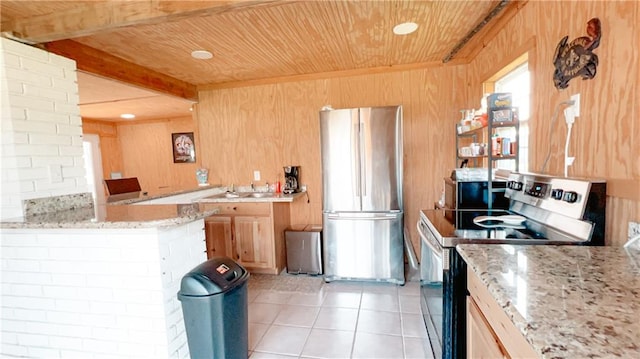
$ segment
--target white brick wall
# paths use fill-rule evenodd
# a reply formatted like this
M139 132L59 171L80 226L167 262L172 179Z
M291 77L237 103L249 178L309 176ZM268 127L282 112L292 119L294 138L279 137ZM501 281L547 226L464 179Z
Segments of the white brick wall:
M0 168L1 174L0 199L0 219L23 216L22 201L28 199L89 192L85 176L82 143L82 127L78 104L79 100L75 62L49 52L0 37L0 85L2 109L2 145L0 149ZM56 158L56 162L62 165L63 182L51 184L47 162L42 159L47 158Z
M2 295L0 321L2 344L0 356L9 355L55 358L81 357L86 358L110 357L127 358L188 358L188 348L182 313L181 304L177 299L181 278L191 269L206 260L204 238L204 221L200 220L181 226L161 229L81 230L0 229L1 243L0 252Z

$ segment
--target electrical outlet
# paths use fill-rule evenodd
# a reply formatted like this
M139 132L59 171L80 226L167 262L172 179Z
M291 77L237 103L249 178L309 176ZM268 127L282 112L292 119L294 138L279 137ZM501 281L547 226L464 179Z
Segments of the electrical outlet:
M256 170L254 170L254 181L259 181L261 178L260 171Z
M579 117L580 115L580 94L578 93L571 96L571 100L575 101L574 102L573 107L572 105L573 109L574 116Z

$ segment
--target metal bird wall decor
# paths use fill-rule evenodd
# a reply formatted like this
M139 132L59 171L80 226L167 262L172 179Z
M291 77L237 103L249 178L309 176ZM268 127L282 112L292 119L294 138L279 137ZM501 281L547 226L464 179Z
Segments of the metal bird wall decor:
M598 56L592 52L599 46L601 35L601 24L599 18L593 18L588 21L586 31L588 36L579 37L567 44L568 36L565 36L559 43L556 49L554 60L555 70L553 78L555 87L559 89L566 89L570 80L579 76L584 80L594 78L596 74L596 68L598 64Z

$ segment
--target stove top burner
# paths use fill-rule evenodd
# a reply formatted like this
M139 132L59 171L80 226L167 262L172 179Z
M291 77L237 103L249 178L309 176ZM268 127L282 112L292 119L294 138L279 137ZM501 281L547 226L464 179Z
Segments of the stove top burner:
M528 218L520 224L496 223L475 223L473 219L482 216L497 216L514 215L514 213L504 210L424 210L421 214L433 228L434 232L441 236L437 239L443 247L454 247L458 244L465 243L502 243L525 244L549 244L578 242L580 241L568 235L560 233L545 225Z
M450 248L461 243L564 244L604 245L606 190L606 181L558 177L535 174L513 173L509 174L504 196L510 200L508 210L466 209L425 210L421 212L421 226L430 228L441 246ZM501 224L497 222L486 222L481 226L473 221L480 216L508 216L522 216L526 219L521 226L517 223Z

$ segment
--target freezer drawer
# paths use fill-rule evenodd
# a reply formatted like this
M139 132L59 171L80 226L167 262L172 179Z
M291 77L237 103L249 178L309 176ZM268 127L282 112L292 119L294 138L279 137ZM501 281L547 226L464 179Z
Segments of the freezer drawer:
M307 274L316 275L323 274L322 265L322 227L309 225L302 229L289 229L285 231L285 236L287 259L287 273L296 274Z
M325 271L324 279L328 282L335 280L367 280L386 281L402 285L405 281L404 275L403 212L389 213L342 213L338 214L328 213L323 214L324 267Z

